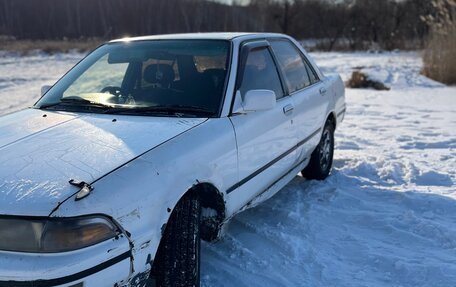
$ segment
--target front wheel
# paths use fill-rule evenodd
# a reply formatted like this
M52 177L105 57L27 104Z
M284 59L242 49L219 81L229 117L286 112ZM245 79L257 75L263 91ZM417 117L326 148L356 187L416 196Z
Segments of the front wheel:
M154 274L156 281L156 286L161 287L175 287L179 286L192 287L200 287L200 234L201 206L200 201L197 196L190 194L186 194L180 201L172 213L164 233L155 259Z
M303 176L309 179L323 180L328 177L332 168L334 148L334 127L331 122L327 122L323 130L322 136L320 141L318 145L312 154L309 163L305 169L301 172Z

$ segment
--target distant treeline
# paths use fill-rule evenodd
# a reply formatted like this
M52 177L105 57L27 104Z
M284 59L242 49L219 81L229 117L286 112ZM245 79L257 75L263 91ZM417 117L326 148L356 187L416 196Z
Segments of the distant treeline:
M141 35L186 32L225 31L266 31L287 33L299 39L325 39L329 50L343 39L353 49L359 48L366 43L375 43L382 49L404 48L411 43L422 46L429 29L427 24L422 20L423 16L432 14L433 7L430 0L353 0L348 4L338 1L334 3L323 0L287 0L283 1L263 0L252 0L249 5L228 5L206 0L0 0L0 34L21 39L53 39L112 38L128 35Z

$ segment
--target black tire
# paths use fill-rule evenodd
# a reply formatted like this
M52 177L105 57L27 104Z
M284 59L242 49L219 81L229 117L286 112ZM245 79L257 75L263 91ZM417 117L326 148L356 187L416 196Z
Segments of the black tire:
M312 154L309 163L305 169L301 172L304 177L308 179L322 180L326 179L329 175L331 171L332 167L334 150L334 126L332 122L328 121L323 129L322 136L318 145Z
M156 286L161 287L200 287L200 232L201 210L200 200L195 196L191 194L186 194L180 201L172 213L169 221L167 225L158 249L154 264L153 275L156 280Z

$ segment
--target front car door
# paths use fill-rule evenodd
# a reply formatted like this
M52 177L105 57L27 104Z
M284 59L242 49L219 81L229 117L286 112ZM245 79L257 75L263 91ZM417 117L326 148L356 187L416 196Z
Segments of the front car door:
M323 81L321 81L309 62L301 52L292 42L285 38L270 39L270 44L276 58L285 80L287 92L292 99L295 111L295 116L294 121L299 149L299 160L304 160L304 158L309 158L320 139L321 130L324 123L329 103Z
M231 214L242 207L254 197L266 189L279 178L289 171L296 162L298 154L295 148L297 142L293 122L294 113L292 99L285 94L278 68L272 55L268 42L263 40L244 44L241 49L240 64L236 86L236 100L241 100L248 90L273 90L276 95L276 107L270 110L242 113L234 113L229 117L235 130L238 149L239 183L227 190L227 213Z

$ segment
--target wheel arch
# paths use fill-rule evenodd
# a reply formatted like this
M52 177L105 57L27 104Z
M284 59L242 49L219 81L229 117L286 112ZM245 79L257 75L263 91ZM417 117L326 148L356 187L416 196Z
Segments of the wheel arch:
M331 111L327 116L325 122L325 126L326 124L326 123L331 122L333 125L335 131L337 127L337 119L336 115L334 111Z
M177 206L183 197L189 194L196 196L200 199L202 208L201 225L201 238L206 241L214 241L219 238L222 225L226 217L226 206L224 196L215 185L209 182L198 182L185 192L184 192L175 205L173 209Z

